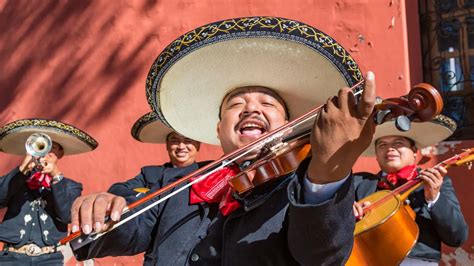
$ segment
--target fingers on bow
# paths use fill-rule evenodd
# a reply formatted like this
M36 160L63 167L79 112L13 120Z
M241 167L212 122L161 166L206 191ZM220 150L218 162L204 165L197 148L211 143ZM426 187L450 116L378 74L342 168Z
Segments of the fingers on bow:
M80 197L74 202L71 211L72 232L77 232L80 227L84 234L90 234L93 228L95 232L100 232L106 230L107 226L105 223L105 217L111 212L111 220L115 222L119 220L122 212L126 205L125 198L119 197L106 193L99 193L97 194L81 197Z

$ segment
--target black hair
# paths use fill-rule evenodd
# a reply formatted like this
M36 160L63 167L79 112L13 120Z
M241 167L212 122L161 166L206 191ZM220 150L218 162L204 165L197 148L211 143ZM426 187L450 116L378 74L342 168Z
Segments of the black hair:
M266 90L270 91L271 93L261 90L263 91L256 91L259 92L265 93L270 96L271 96L276 99L279 103L281 103L284 108L285 114L285 119L289 121L289 110L286 103L282 97L275 91L267 87L261 86L247 86L239 88L246 88L250 91L253 88L263 88ZM232 90L225 95L222 100L219 106L218 117L220 121L221 119L221 112L224 101L226 99L237 89ZM236 93L237 96L240 93Z

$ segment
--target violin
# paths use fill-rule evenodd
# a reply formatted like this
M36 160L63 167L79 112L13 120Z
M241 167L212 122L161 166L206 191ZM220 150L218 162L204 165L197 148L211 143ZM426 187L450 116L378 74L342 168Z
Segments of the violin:
M236 162L250 154L259 154L251 164L229 182L235 193L242 194L249 191L254 187L294 171L302 160L307 157L310 151L309 137L316 118L324 106L320 106L276 129L261 136L245 146L226 155L220 159L203 167L184 177L153 192L149 193L144 197L130 204L121 213L125 214L147 202L167 192L164 196L145 207L124 218L110 227L108 231L86 235L82 235L80 231L74 233L60 240L56 245L60 246L74 240L71 244L75 250L95 240L146 211L204 179L211 174L227 166ZM426 121L437 115L442 110L442 99L439 93L431 85L417 85L409 94L399 99L395 98L382 101L375 111L375 123L383 123L395 115L406 117L410 121ZM363 79L351 88L355 96L362 92ZM381 114L378 112L386 112Z
M406 200L411 193L423 185L424 181L419 178L415 178L406 182L406 183L391 191L385 190L379 191L359 201L364 202L369 201L371 204L363 208L364 214L356 224L354 235L354 246L350 257L346 265L398 265L408 254L417 242L419 229L415 221L416 215ZM454 166L466 165L471 168L474 157L474 147L441 162L437 166L443 166L447 169Z
M256 160L248 167L229 181L230 186L239 194L243 194L257 186L274 179L288 174L296 170L302 160L310 155L310 148L309 137L311 128L297 135L290 141L286 140L282 140L263 147ZM436 89L427 83L422 83L417 85L406 95L399 98L391 98L383 100L379 98L374 108L374 122L379 125L390 120L395 119L395 124L398 129L402 131L408 131L411 126L411 122L423 122L431 120L442 111L443 105L442 97ZM317 115L312 111L305 115L311 114L314 119Z

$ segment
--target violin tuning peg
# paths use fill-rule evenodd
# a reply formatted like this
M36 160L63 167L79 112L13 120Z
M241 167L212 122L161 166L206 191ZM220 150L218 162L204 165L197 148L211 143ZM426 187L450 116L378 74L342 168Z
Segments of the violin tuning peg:
M375 105L380 104L383 102L383 98L382 98L378 96L376 96L375 101Z
M375 123L378 125L382 124L387 116L387 115L391 113L391 110L389 109L384 109L386 110L381 110L377 111L374 117Z
M411 126L411 122L409 118L406 116L400 115L402 116L398 116L395 121L395 125L398 130L405 132L409 130L410 130Z

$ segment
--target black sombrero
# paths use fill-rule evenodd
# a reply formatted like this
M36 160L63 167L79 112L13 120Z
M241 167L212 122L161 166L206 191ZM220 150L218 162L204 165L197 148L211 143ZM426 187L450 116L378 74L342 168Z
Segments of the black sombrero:
M69 155L82 153L94 150L98 145L97 141L85 132L71 125L57 121L45 119L22 119L7 124L0 128L0 150L6 153L18 155L26 155L25 142L30 135L34 133L43 133L48 135L53 141L58 143L63 147L65 155Z
M216 129L218 118L218 109L223 98L228 92L238 87L254 85L268 87L276 91L286 102L292 119L323 103L331 96L335 95L340 88L353 85L363 78L356 63L349 53L331 37L311 26L294 20L272 17L244 17L216 22L195 29L177 38L158 55L149 72L146 85L147 98L150 105L164 123L176 131L193 139L212 144L218 144Z
M443 115L438 115L433 120L426 122L415 122L411 123L411 129L405 132L398 130L395 125L395 120L389 121L377 126L373 138L372 142L368 149L362 154L365 156L371 156L375 155L375 141L383 137L390 136L400 136L408 138L415 142L415 146L419 149L427 147L438 143L444 140L453 134L457 127L456 122L450 118Z
M146 143L166 143L166 138L173 130L162 123L157 116L155 112L151 112L144 115L137 120L134 124L131 130L131 135L137 140Z

